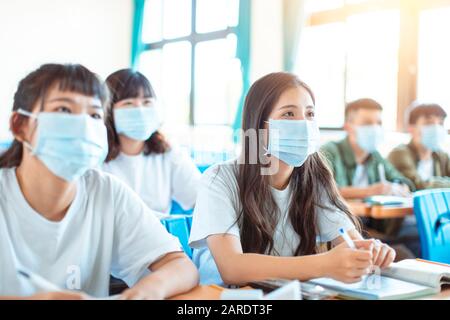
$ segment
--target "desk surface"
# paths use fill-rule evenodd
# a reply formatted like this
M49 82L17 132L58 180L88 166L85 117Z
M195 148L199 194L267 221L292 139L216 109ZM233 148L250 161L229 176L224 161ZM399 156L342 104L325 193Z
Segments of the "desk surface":
M412 206L393 206L369 205L361 201L351 200L352 201L347 201L350 211L355 215L362 217L370 217L378 219L397 218L405 217L414 213Z
M211 285L209 286L199 286L195 288L189 292L172 298L172 300L220 300L220 294L225 288L220 287L215 285ZM420 300L450 300L450 288L447 288L437 295L425 297L420 298Z

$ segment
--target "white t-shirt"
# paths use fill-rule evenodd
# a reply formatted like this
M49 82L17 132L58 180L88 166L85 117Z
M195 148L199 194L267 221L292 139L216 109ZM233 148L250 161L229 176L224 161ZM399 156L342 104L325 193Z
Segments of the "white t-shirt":
M130 156L120 153L117 158L103 165L103 170L114 175L124 182L139 195L144 202L152 209L159 212L170 213L172 199L176 201L186 210L194 206L197 194L198 186L201 176L199 170L189 157L179 150L173 149L163 154L157 154Z
M433 160L431 157L430 159L424 160L420 160L418 163L417 171L422 180L426 181L433 177L434 173Z
M79 289L93 296L102 297L108 295L110 274L124 280L130 287L149 272L148 267L167 253L183 251L177 238L168 233L154 214L133 191L114 177L96 170L89 170L77 183L77 193L65 217L59 222L53 222L46 219L30 207L23 195L19 186L14 169L0 169L0 295L26 296L37 292L26 280L18 278L17 267L22 267L43 277L62 288L71 289Z
M354 187L365 187L369 186L369 181L367 169L367 166L362 164L357 164L354 175L352 183L353 188Z
M189 242L191 246L198 249L207 246L206 239L209 235L220 234L230 234L240 238L239 226L235 222L239 211L240 203L236 178L236 161L232 160L208 169L203 177L194 211L193 223ZM293 228L288 215L290 200L290 188L281 191L272 188L273 197L280 210L279 221L275 229L274 240L274 251L270 254L282 256L293 256L301 240ZM334 240L339 237L339 228L350 230L356 228L351 220L342 211L327 209L318 209L317 223L319 234L317 238L318 244ZM324 206L328 202L324 201Z

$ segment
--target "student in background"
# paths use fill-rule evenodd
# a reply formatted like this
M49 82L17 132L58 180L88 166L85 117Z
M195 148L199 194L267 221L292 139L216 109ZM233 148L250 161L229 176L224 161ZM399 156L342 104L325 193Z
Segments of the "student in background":
M346 199L362 199L376 195L411 196L410 191L414 191L414 185L399 172L395 168L388 160L384 159L377 150L384 140L384 135L382 125L382 106L377 102L371 99L360 99L347 104L345 111L345 120L344 129L348 135L342 140L337 142L330 142L324 145L321 150L328 161L329 166L332 170L341 195ZM404 219L380 219L364 218L363 221L365 226L370 233L396 242L400 233ZM401 244L396 246L397 254L404 259L416 255ZM413 243L418 242L417 231L409 237ZM412 248L417 248L415 243Z
M377 150L383 141L384 137L382 125L382 106L372 99L360 99L347 104L345 112L345 120L344 129L347 134L346 138L337 142L330 142L324 145L321 150L327 159L332 170L341 195L346 199L361 199L375 195L393 195L408 196L413 187L412 183L394 168L387 160L383 158Z
M198 273L193 264L182 251L179 241L167 232L153 213L132 191L117 179L94 169L104 161L108 149L106 128L104 124L104 108L108 95L107 89L95 75L81 65L48 64L41 67L22 80L15 94L10 126L15 139L10 147L0 158L0 299L11 299L29 297L33 299L82 299L90 296L103 297L108 295L110 274L125 281L131 287L120 295L122 299L161 299L190 290L198 282ZM68 291L37 293L36 288L18 276L18 268L26 268Z
M450 158L448 153L444 151L445 141L448 135L444 127L444 123L448 113L438 104L419 104L408 109L408 130L411 135L411 141L406 145L402 145L396 148L390 153L389 158L391 162L401 173L415 184L416 189L437 188L450 188Z
M162 124L155 103L155 93L148 79L139 72L128 69L123 69L112 74L105 80L111 92L112 98L108 107L106 121L108 129L109 152L103 169L119 178L135 191L151 209L165 213L170 213L172 199L176 200L184 210L193 208L197 194L198 185L201 175L199 171L191 159L175 148L169 145L165 138L158 130Z
M390 247L377 241L363 240L358 230L358 221L348 210L338 192L330 172L318 153L319 132L315 122L314 96L309 87L290 73L272 73L258 80L251 88L247 96L243 113L243 128L242 157L209 168L203 176L195 208L190 243L193 248L209 247L223 281L228 284L244 284L250 281L272 278L281 278L307 280L318 277L328 277L347 282L355 282L370 271L372 263L382 267L388 266L394 259L395 253ZM350 249L338 233L339 227L347 230L357 245L357 249ZM327 251L327 243L332 250Z

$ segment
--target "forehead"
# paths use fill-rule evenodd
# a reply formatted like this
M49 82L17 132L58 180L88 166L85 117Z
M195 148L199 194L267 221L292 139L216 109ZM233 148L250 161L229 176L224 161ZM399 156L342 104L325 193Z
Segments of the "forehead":
M101 105L101 101L99 97L85 95L85 94L67 90L63 91L60 90L58 85L54 85L47 91L45 103L50 103L56 99L63 98L71 100L73 103L80 104Z
M282 106L291 104L298 105L305 107L314 105L312 97L306 89L300 86L292 87L284 91L280 96L275 106L283 107Z

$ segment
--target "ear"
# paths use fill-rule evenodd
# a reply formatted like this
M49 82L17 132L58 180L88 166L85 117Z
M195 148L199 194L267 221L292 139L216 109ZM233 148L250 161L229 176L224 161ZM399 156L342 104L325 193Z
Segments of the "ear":
M21 142L22 142L26 139L27 135L26 135L28 124L28 123L27 119L23 116L16 112L13 112L13 113L10 118L10 122L9 123L10 129L15 139Z
M412 135L414 132L415 127L411 125L408 125L407 128L407 132Z
M344 121L344 125L343 127L344 131L348 132L346 133L350 133L354 130L351 129L353 129L351 125L352 124L350 124L346 121L345 123Z

